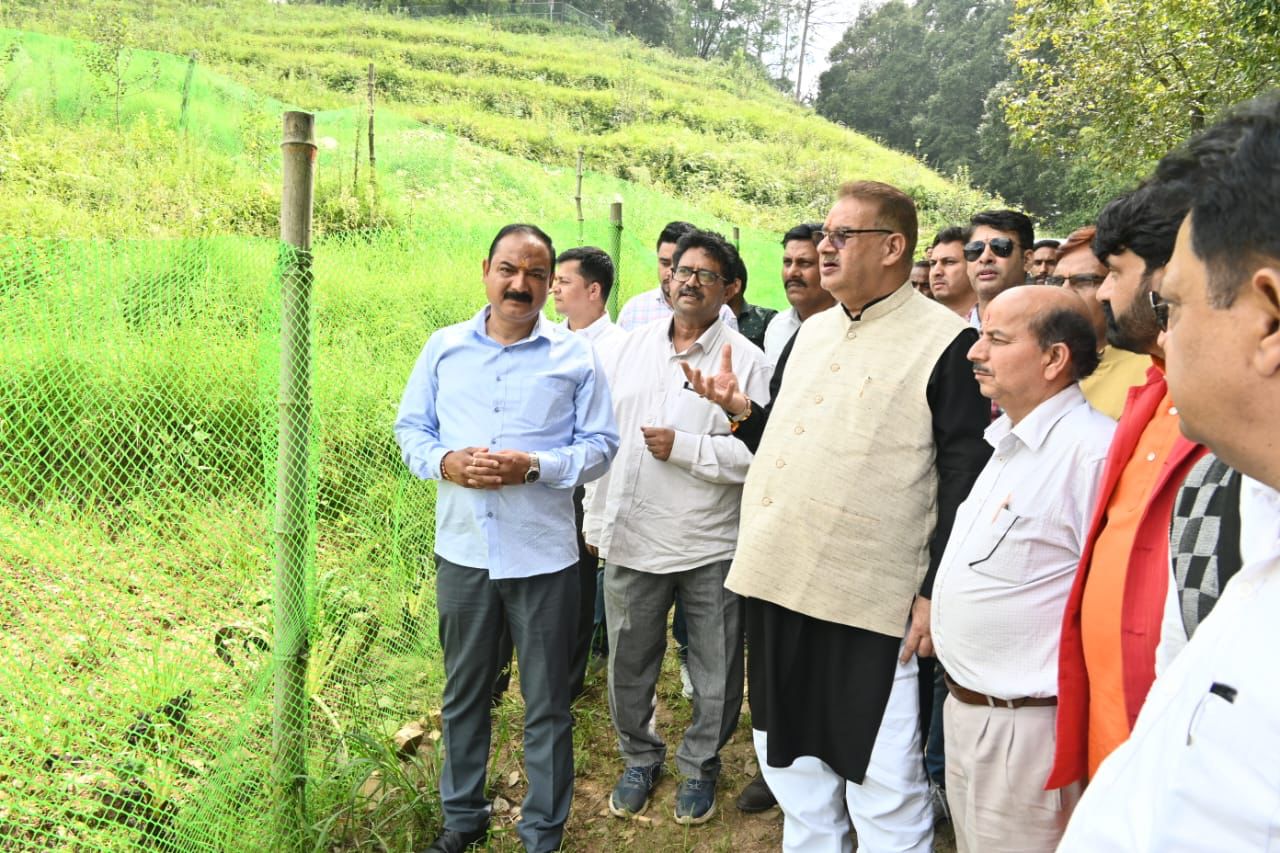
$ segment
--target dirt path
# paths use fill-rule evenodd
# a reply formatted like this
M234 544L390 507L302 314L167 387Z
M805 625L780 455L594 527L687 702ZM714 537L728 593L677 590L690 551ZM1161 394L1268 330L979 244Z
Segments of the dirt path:
M757 770L746 708L736 733L722 752L723 768L718 792L717 813L708 823L691 828L674 822L674 748L691 717L691 704L681 696L678 669L674 654L667 655L658 689L658 729L669 746L667 770L644 817L626 822L610 815L607 805L608 797L622 770L608 711L604 671L588 675L587 689L574 706L576 779L573 809L566 831L564 851L623 851L639 853L654 851L722 851L736 853L762 853L781 849L782 817L776 808L760 815L745 815L734 808L734 800ZM518 695L507 695L495 718L494 744L500 746L490 777L497 780L496 793L511 809L494 817L491 850L516 852L522 850L513 826L526 788L521 770L520 723L522 712ZM948 826L939 827L936 849L939 853L954 853L954 843Z

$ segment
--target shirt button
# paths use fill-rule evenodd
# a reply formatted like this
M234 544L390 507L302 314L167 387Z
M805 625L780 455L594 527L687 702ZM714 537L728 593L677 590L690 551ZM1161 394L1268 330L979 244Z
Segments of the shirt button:
M816 395L814 399L815 404L820 404L824 401L822 400L824 399L822 395Z
M799 435L804 433L804 427L798 424L794 429L795 434Z
M1152 462L1156 460L1157 456L1156 452L1150 452L1146 458L1148 462Z
M762 498L761 503L764 506L770 506L772 503L772 499L767 496Z
M486 515L489 519L494 517L494 513L492 512L487 512Z
M840 371L840 366L838 363L834 363L829 366L832 373Z
M776 467L780 469L785 467L786 463L783 459L780 458L776 460Z
M500 413L501 411L501 407L494 407L493 411L496 413Z

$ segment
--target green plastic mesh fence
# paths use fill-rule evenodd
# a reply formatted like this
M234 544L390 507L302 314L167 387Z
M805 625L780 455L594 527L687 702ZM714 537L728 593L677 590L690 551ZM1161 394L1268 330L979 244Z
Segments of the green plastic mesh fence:
M405 849L435 824L434 774L441 674L431 569L434 486L412 479L400 461L391 430L403 382L432 330L467 318L485 303L478 267L494 228L460 226L447 233L384 232L319 240L313 248L314 296L303 368L311 375L310 431L301 450L297 506L276 512L279 418L296 400L280 400L282 251L274 241L231 238L158 241L0 240L0 716L0 849L273 850L400 839ZM279 770L290 738L300 738L306 800L295 803ZM296 590L284 610L295 614L303 657L292 656L273 599L279 588ZM649 256L648 241L622 232L622 270ZM275 707L273 682L302 678L301 703ZM617 233L608 222L586 221L581 239L607 247ZM579 222L550 223L558 249L579 243ZM298 557L281 561L277 545L294 536ZM649 287L648 262L631 291Z

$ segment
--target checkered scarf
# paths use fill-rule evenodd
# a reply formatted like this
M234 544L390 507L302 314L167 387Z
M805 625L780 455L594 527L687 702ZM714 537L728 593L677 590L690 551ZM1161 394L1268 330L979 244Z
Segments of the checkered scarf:
M1170 538L1170 551L1184 624L1189 638L1212 609L1227 581L1241 568L1240 541L1240 503L1241 475L1210 453L1203 457L1191 470L1180 490L1174 508Z

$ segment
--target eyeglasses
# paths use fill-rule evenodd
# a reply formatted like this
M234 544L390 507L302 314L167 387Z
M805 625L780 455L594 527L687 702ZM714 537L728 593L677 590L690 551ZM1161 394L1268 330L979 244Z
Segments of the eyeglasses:
M1012 239L1004 237L995 237L987 241L975 240L965 245L962 251L967 262L975 262L983 253L985 248L989 246L993 254L1001 258L1007 258L1011 256L1015 247L1015 243Z
M895 233L891 229L875 228L864 229L848 228L836 228L832 229L816 229L811 233L815 246L825 239L829 240L835 249L842 250L847 244L849 238L858 234L875 233L891 234Z
M1152 291L1149 295L1150 303L1156 318L1157 324L1161 332L1168 332L1170 304L1161 298L1159 293Z
M685 266L677 266L671 275L676 282L687 283L695 276L700 286L710 286L720 281L726 281L725 277L711 269L696 269Z
M1082 275L1064 276L1053 275L1046 278L1046 284L1053 286L1060 287L1066 285L1079 288L1088 287L1095 287L1101 284L1105 280L1105 276L1094 274L1080 274Z

